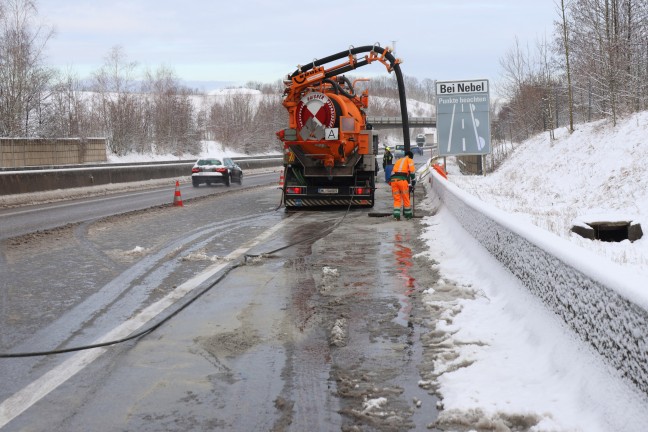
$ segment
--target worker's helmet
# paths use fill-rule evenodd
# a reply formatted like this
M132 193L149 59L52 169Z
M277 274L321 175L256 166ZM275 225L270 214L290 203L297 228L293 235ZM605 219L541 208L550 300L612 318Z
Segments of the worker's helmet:
M390 147L385 147L386 152L387 151L391 151Z

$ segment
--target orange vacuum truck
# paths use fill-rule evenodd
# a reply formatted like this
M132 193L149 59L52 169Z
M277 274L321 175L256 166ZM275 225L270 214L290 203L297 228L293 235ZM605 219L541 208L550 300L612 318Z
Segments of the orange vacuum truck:
M375 198L375 180L378 169L377 157L378 141L371 125L367 123L368 89L357 95L354 83L342 74L377 61L382 63L390 73L395 72L398 84L405 150L410 150L409 129L404 85L399 60L394 57L390 49L375 45L353 48L312 62L305 66L301 66L284 80L283 104L289 113L289 126L276 134L283 143L284 159L283 205L288 209L308 207L339 206L373 207ZM328 67L324 66L334 62L339 62Z

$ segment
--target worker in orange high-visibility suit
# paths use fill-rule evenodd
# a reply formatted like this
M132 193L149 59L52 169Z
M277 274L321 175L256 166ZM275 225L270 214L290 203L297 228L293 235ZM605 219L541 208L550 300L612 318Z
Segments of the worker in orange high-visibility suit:
M397 160L394 164L390 181L394 203L393 216L396 220L400 220L400 214L401 206L403 206L403 213L406 219L411 219L413 215L411 205L409 191L410 193L410 181L413 188L416 184L415 177L415 166L413 160L413 153L407 150L404 157Z

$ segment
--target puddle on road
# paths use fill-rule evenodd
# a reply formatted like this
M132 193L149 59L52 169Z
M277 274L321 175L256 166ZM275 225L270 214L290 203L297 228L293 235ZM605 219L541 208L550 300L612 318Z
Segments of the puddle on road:
M413 264L412 255L412 248L405 246L405 242L410 243L409 235L405 236L400 233L396 233L394 237L394 245L395 267L398 273L399 279L403 285L396 287L396 294L401 307L400 308L397 316L394 321L406 327L410 327L412 325L410 321L412 308L412 301L411 296L416 290L416 280L411 274Z
M417 228L413 225L383 224L357 216L313 244L311 248L300 250L303 261L292 269L299 273L310 274L315 281L315 290L310 284L294 291L299 307L294 310L298 316L309 310L315 313L307 326L323 325L327 332L330 348L330 390L339 397L344 428L362 430L367 427L377 430L421 430L436 419L436 398L418 384L421 378L418 366L424 357L419 335L425 331L421 326L419 296L437 278L428 261L415 255L426 247L417 240ZM305 297L309 300L306 304L316 309L305 309Z

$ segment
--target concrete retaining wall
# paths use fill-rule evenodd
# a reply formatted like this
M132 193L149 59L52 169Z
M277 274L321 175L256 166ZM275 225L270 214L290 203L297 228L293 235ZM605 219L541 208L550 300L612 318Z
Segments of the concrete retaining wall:
M568 241L525 222L514 220L507 214L480 201L461 190L437 174L432 172L428 186L438 196L466 230L512 273L516 276L527 289L539 298L554 312L581 338L592 346L605 360L639 388L644 393L648 394L648 299L646 288L630 277L618 277L625 273L623 268L573 245Z
M121 164L116 166L104 165L88 167L78 166L62 168L14 171L0 172L0 194L7 195L80 187L168 178L186 177L191 175L191 168L195 161L187 161L178 163L142 164ZM234 159L243 170L249 169L282 166L283 158L275 158L253 159L247 158L245 159Z
M93 138L81 139L77 138L59 139L15 138L0 138L0 167L6 167L13 168L18 167L61 164L78 164L92 162L103 162L107 161L106 150L106 138Z

